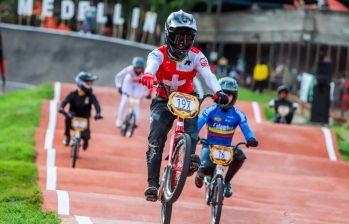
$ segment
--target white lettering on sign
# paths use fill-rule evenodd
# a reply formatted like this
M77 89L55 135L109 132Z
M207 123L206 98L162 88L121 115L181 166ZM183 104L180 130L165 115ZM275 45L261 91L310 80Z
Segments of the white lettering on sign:
M42 11L41 16L44 17L52 17L53 15L53 6L54 8L53 4L54 0L43 0L42 7Z
M32 15L33 7L33 0L19 0L18 5L18 15L25 15L30 16Z
M131 27L132 28L134 29L138 28L139 22L140 12L140 8L136 7L133 10L132 14Z
M157 13L153 12L150 12L150 11L146 13L146 15L143 27L143 31L145 32L154 33L155 31L156 24L157 18Z
M88 1L80 1L78 4L78 21L84 21L85 19L85 13L87 9L90 4L90 2Z
M122 4L118 4L120 3L116 4L115 3L114 10L113 24L118 25L123 25L124 23L124 18L121 17L122 9Z
M108 17L104 16L104 4L103 2L99 2L97 5L97 9L96 22L99 23L105 24L107 22L107 18Z
M61 19L64 20L68 20L72 19L74 15L74 11L75 3L73 1L69 0L63 0L61 3Z

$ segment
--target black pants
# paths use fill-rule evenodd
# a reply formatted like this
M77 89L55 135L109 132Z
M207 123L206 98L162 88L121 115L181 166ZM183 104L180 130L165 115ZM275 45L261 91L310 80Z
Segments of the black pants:
M66 117L65 120L65 135L69 137L71 137L70 134L70 130L74 130L73 129L71 126L72 119L68 117ZM89 140L90 138L90 131L89 118L88 121L88 126L86 130L82 132L81 133L81 138L84 140ZM69 112L73 117L76 116L74 112Z
M167 139L167 135L171 129L173 125L174 121L177 117L170 112L167 106L168 100L160 96L156 96L152 101L151 107L150 128L150 133L148 139L149 144L146 153L148 173L148 185L158 187L159 185L159 179L162 156L165 143ZM191 138L191 153L195 155L196 146L198 139L198 125L197 123L198 119L199 118L195 117L191 119L184 119L184 130Z
M211 153L209 146L205 145L204 144L201 150L201 154L200 159L201 157L201 165L198 171L198 174L201 179L205 176L213 174L216 167L216 164L213 163L210 158L210 151ZM235 152L233 156L233 161L229 164L229 168L226 174L225 179L225 183L229 183L234 176L242 166L246 158L246 157L243 150L242 149L238 147Z
M258 89L260 92L261 93L262 93L265 86L266 80L260 81L255 80L254 92L255 91Z
M285 117L286 119L287 124L290 124L292 122L293 116L293 112L289 112L289 114ZM281 117L279 113L276 113L274 117L274 118L273 122L276 123L280 123Z

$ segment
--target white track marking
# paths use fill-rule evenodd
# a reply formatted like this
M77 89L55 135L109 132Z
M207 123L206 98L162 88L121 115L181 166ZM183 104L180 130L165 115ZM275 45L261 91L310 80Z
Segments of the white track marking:
M53 166L48 166L47 169L47 175L46 179L47 177L46 184L46 190L56 190L57 174L57 167Z
M81 216L75 216L78 223L81 224L93 224L93 223L89 217Z
M330 160L335 161L337 160L337 158L334 147L332 137L331 131L327 128L325 127L323 127L321 128L324 134L326 143L326 146Z
M252 104L253 109L255 118L255 120L257 123L261 123L262 121L261 117L260 108L258 102L253 101Z
M58 214L63 215L69 215L69 196L67 191L63 191L57 190L58 202Z
M47 150L47 158L46 165L47 167L51 166L55 166L55 160L56 154L56 150L52 148L51 148Z

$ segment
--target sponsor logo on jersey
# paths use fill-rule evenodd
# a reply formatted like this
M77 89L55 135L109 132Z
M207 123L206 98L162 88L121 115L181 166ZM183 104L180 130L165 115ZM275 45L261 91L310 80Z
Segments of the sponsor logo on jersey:
M229 118L235 118L232 116L226 116Z
M231 120L225 119L225 122L233 122Z
M241 122L245 121L245 116L241 111L236 108L235 107L235 112L240 116L241 120Z
M208 66L208 63L206 58L202 58L199 60L202 67L203 68Z
M214 123L213 126L213 128L224 131L229 131L233 130L233 126L227 125L223 125L218 123Z
M190 67L191 61L189 61L189 58L185 63L184 65L189 65Z
M211 106L206 108L204 111L204 114L207 116L216 108L217 104L215 104Z
M154 52L152 52L151 55L153 55L157 57L160 57Z
M215 117L214 120L220 122L222 119L219 117Z

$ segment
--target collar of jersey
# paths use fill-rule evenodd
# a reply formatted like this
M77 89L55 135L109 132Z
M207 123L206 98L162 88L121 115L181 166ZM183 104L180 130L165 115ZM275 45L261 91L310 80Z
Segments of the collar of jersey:
M166 49L166 54L169 59L173 62L181 62L188 57L188 54L183 58L180 60L174 60L167 52L167 51ZM167 44L166 47L167 49Z

